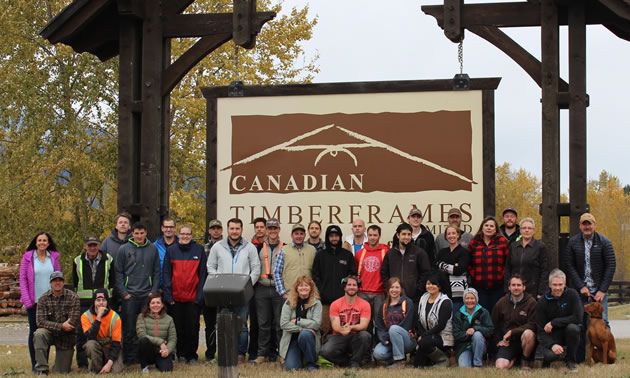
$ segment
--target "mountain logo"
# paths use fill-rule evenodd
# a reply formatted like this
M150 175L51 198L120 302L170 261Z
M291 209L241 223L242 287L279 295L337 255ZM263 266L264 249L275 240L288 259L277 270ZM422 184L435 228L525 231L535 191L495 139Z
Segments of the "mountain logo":
M438 111L440 112L333 114L286 114L275 116L252 115L248 116L232 116L232 164L220 168L220 172L231 171L230 190L232 194L265 192L272 193L343 191L358 192L414 192L426 190L471 190L476 183L472 176L472 130L469 111Z

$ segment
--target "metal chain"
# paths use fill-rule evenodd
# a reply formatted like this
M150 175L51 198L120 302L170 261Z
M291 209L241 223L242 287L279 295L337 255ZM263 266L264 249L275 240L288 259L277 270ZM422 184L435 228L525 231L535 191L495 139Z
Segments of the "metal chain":
M239 46L235 44L234 59L234 80L238 80L239 74Z
M459 42L458 47L458 60L460 67L460 74L463 74L463 39Z

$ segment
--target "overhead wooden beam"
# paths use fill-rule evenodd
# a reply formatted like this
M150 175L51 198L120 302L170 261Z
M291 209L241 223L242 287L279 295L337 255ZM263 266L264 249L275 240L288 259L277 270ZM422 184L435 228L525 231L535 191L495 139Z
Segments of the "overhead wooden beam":
M168 94L186 74L192 68L203 58L220 46L231 39L232 33L225 33L223 34L216 34L203 37L198 41L189 49L183 54L165 70L162 82L162 95Z
M41 30L40 34L44 39L48 39L50 43L54 43L64 42L68 39L72 39L79 33L98 15L105 9L113 5L108 0L93 0L86 2L84 1L71 3L67 8L71 11L61 13Z
M444 20L446 20L443 27L446 37L453 42L458 43L464 39L464 30L461 23L462 10L463 6L463 0L444 0Z
M212 34L217 34L232 33L232 13L226 13L224 14L198 14L170 15L164 17L164 38L177 38L200 37Z
M170 0L164 2L163 7L163 14L177 14L182 12L191 4L196 0Z
M515 61L518 65L522 67L529 76L541 87L542 71L541 62L515 41L497 27L475 25L468 28L468 30L486 40L498 48ZM569 85L559 77L559 87L561 91L568 91Z

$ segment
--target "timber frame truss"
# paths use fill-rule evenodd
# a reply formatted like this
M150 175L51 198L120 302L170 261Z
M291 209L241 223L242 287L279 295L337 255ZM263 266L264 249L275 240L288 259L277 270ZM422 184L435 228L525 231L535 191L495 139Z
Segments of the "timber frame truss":
M118 196L118 211L129 211L135 220L142 220L147 224L150 238L154 240L160 233L160 220L169 213L169 197L170 93L185 75L203 58L232 38L236 44L245 48L254 48L256 36L264 24L275 17L275 12L256 12L256 0L234 0L233 13L205 14L186 14L182 12L196 0L74 0L40 31L40 35L51 43L61 43L71 46L77 53L90 52L103 61L119 55ZM173 62L171 54L171 38L199 38L195 44Z
M630 0L534 0L504 3L464 4L464 0L444 0L443 5L423 6L422 11L435 18L449 40L457 43L463 40L465 29L488 41L513 59L542 89L542 204L543 240L549 251L551 259L551 267L558 267L560 260L560 216L570 216L570 235L579 233L579 216L589 210L586 200L587 171L586 126L586 110L589 100L586 90L586 25L602 24L621 39L630 40ZM560 109L569 109L569 189L570 203L560 203ZM506 27L541 27L541 62L501 30ZM564 81L559 74L559 27L563 25L568 25L569 82Z

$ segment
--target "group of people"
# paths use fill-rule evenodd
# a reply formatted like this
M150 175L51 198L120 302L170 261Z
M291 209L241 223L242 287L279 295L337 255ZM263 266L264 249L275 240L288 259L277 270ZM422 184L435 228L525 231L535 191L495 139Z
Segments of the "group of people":
M147 238L147 227L138 221L130 227L131 217L123 212L117 216L115 229L101 244L95 235L85 239L84 252L73 260L73 291L65 289L55 245L49 233L38 233L27 249L21 265L20 285L30 324L29 343L33 372L48 373L48 347L57 346L56 372L69 372L75 345L78 365L97 373L120 372L124 365L139 363L145 373L152 364L162 371L172 371L175 356L180 363L196 363L201 313L205 320L206 360L213 360L216 352L216 311L236 312L244 321L238 337L238 361L258 364L280 360L287 369L317 370L323 363L360 368L373 359L394 368L404 365L408 358L416 367L448 366L453 353L459 366L481 367L484 359L494 360L497 368L530 367L535 355L546 363L563 358L571 371L584 359L586 320L582 306L590 300L602 302L607 320L607 291L615 271L615 255L610 241L596 231L595 217L586 212L580 219L581 233L572 237L563 256L563 271L556 269L549 273L547 250L542 242L534 238L535 225L531 217L518 221L517 210L508 207L503 213L504 224L500 227L494 217L485 217L475 235L461 231L462 213L455 207L448 212L448 227L436 237L423 225L422 211L412 207L406 222L399 225L390 243L381 243L381 228L356 218L352 223L352 234L345 239L339 225L329 225L322 240L320 222L291 225L291 241L279 241L280 224L277 219L254 218L254 237L250 240L243 238L243 222L236 217L227 221L227 237L223 238L223 223L219 220L209 221L205 245L194 242L191 225L177 227L174 218L163 218L161 225L162 236L152 244ZM255 289L251 302L236 308L213 308L205 305L202 289L208 274L247 274Z

